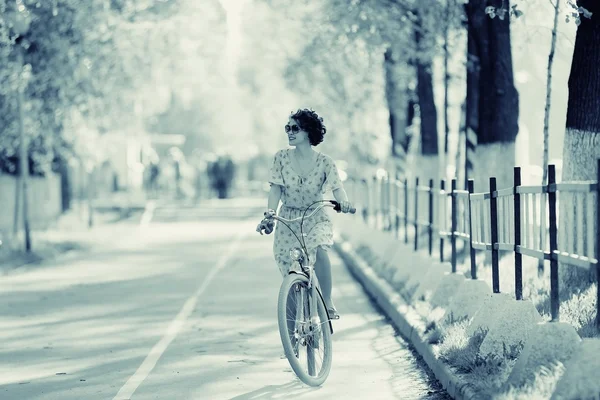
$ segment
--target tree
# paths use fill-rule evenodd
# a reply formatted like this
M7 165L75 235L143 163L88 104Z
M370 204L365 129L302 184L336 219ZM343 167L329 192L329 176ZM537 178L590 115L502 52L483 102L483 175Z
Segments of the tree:
M467 112L466 120L468 129L472 129L477 134L478 142L475 160L475 187L487 188L489 176L497 176L498 188L509 187L512 182L512 169L515 163L515 141L518 131L518 117L519 113L518 94L514 85L512 62L510 33L509 0L492 0L487 3L478 1L469 1L465 6L468 27L467 82ZM488 17L486 11L490 7L496 11Z
M551 40L550 50L548 58L546 81L546 96L544 112L543 146L542 175L542 185L547 185L548 178L549 146L549 126L551 102L552 84L552 71L556 46L558 20L560 7L560 0L556 0L555 4L553 4L554 12L554 16ZM546 218L542 218L540 222L540 243L545 243L546 233L547 235ZM538 269L541 275L544 268L544 260L539 260L538 265ZM541 215L546 215L546 202L541 202Z
M431 10L426 4L422 3L416 11L414 19L414 36L416 47L414 58L416 66L417 86L416 90L419 107L420 145L420 155L417 159L415 170L422 182L426 182L430 179L438 180L439 170L438 128L437 130L438 117L434 97L432 64L436 48L437 30L435 26L436 19Z
M408 66L404 60L398 60L395 52L389 47L384 54L385 88L385 94L389 115L389 126L392 142L392 146L391 153L393 157L404 158L406 153L408 152L409 140L407 133L407 121L408 123L407 106L409 93L407 80L410 79Z
M596 170L597 160L600 156L600 67L600 2L593 0L579 0L574 10L579 24L577 31L568 85L569 91L565 136L564 141L562 181L597 180ZM583 222L587 226L581 227L584 237L578 237L576 228L577 214L586 212L586 206L581 210L571 196L563 195L560 199L560 227L559 244L563 247L568 244L584 241L584 248L588 240L594 240L598 227L595 223L596 219L595 213L584 214ZM561 265L562 289L568 294L585 290L589 287L588 273L569 265ZM588 230L587 224L593 224L593 237L584 235ZM590 220L584 216L594 214ZM593 210L597 209L594 203ZM599 249L595 249L597 255Z
M386 108L382 68L385 49L379 28L388 21L379 17L371 2L356 2L296 3L292 6L280 7L281 2L272 1L267 5L258 1L246 10L244 25L251 29L245 30L243 62L244 85L248 98L247 105L253 112L260 142L265 149L275 142L285 145L281 119L286 117L291 110L299 105L310 106L324 116L328 130L328 138L322 147L335 156L350 157L354 165L377 163L389 156L391 138L386 129L388 121L383 112ZM266 135L274 132L272 140ZM264 37L277 39L265 41ZM362 11L365 19L359 18ZM284 80L277 79L283 75Z

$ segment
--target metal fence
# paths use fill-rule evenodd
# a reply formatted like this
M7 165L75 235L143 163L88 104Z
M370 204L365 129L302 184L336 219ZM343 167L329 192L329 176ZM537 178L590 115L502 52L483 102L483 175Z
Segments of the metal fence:
M417 177L413 183L392 177L383 170L370 179L348 179L349 192L366 223L383 230L392 231L398 239L408 243L413 240L415 252L426 244L430 255L434 255L435 241L440 242L437 251L443 263L449 241L452 272L457 272L458 253L466 254L470 261L470 277L477 280L476 251L486 251L491 253L492 276L492 291L500 294L499 261L499 252L514 252L515 296L517 300L523 300L523 282L522 257L527 256L550 262L550 293L551 315L553 321L559 321L559 286L558 263L594 271L598 289L597 296L597 326L600 330L600 267L599 263L600 233L600 158L597 167L598 180L556 183L555 165L548 166L548 185L526 186L521 185L521 168L514 167L514 186L498 190L495 176L489 179L489 190L475 193L473 180L468 181L467 190L458 190L456 179L451 180L449 189L443 179L436 188L433 179L423 186ZM563 228L560 243L558 220L560 197L563 203L562 212L568 213L566 220L572 222ZM540 226L546 234L540 235ZM462 251L457 247L462 241Z

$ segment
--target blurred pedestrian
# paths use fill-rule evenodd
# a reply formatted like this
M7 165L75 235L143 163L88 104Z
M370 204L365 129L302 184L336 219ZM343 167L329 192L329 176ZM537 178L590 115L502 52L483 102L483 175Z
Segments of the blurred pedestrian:
M158 198L158 182L160 174L160 166L158 160L152 159L149 166L149 176L148 180L149 184L148 186L149 194L152 198Z
M229 197L235 174L235 165L230 156L223 154L217 157L216 161L211 164L210 169L211 185L216 192L219 199L224 199Z

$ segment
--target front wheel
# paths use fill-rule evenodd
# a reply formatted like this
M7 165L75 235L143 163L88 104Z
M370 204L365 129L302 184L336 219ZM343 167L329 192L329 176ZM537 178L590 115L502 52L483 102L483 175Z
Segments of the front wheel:
M279 293L278 304L278 320L280 334L285 354L292 368L301 381L311 386L320 386L327 378L330 371L332 360L332 345L328 319L325 307L321 298L318 294L312 297L308 285L308 280L304 275L291 274L285 277ZM312 301L316 301L317 315L313 317L310 313Z

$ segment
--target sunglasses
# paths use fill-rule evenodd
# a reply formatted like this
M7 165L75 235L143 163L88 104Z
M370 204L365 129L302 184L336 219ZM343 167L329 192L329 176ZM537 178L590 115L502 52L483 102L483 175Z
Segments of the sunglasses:
M291 127L288 123L288 125L285 125L285 132L288 133L291 131L294 133L298 133L301 129L298 125L291 125Z

